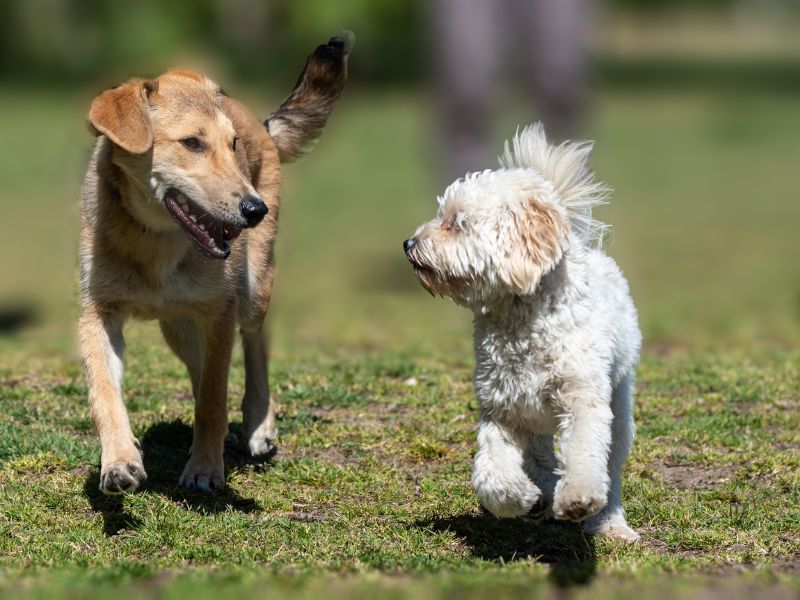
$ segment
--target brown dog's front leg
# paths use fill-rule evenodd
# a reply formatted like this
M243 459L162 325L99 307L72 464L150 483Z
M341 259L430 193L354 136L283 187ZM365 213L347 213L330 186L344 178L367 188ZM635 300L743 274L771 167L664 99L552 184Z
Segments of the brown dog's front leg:
M83 364L88 387L90 410L100 439L102 455L101 462L100 490L106 494L119 494L133 491L147 478L143 465L138 443L133 436L121 393L122 361L124 342L122 334L123 316L111 311L90 306L84 308L79 323L79 331Z
M206 327L204 332L205 342L204 363L195 408L195 420L191 456L184 469L179 481L182 486L203 491L210 491L224 488L224 463L223 459L224 443L228 428L227 419L227 388L235 325L235 307L225 306L217 315L217 320Z

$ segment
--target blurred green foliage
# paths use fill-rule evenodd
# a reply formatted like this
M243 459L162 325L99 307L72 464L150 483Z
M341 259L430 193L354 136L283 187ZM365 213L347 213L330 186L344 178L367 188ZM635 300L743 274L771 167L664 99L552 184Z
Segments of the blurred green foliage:
M342 28L357 30L370 47L370 52L359 57L359 68L372 79L406 79L420 69L420 2L404 0L304 0L300 2L285 0L139 0L132 2L113 0L40 0L12 1L0 2L0 73L7 78L53 82L92 79L112 73L140 72L143 66L157 70L167 67L161 61L183 56L203 57L222 64L229 73L244 76L284 71L296 73L298 60ZM275 60L276 56L292 57L290 61Z
M112 73L123 77L149 68L153 74L171 65L163 62L182 57L201 57L221 66L233 76L246 77L295 75L300 59L338 30L348 28L358 32L359 42L367 51L360 52L355 67L363 80L378 83L419 81L426 71L426 3L421 0L226 0L1 0L0 5L0 76L9 79L52 83L108 79ZM610 8L642 13L667 10L720 11L755 4L744 0L606 0ZM764 0L759 3L785 12L798 9L792 0Z

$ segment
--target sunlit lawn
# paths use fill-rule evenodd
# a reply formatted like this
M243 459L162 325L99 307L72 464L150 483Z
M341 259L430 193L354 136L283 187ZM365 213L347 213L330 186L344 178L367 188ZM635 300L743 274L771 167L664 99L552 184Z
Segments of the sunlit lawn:
M593 165L616 190L613 203L597 214L615 226L608 248L630 278L646 338L637 405L638 437L624 484L630 521L645 538L637 547L588 538L571 526L497 521L482 514L468 484L477 408L471 391L470 316L445 300L431 298L416 284L403 258L400 242L434 211L439 188L428 100L422 94L348 91L314 154L286 170L273 312L273 390L280 405L280 451L270 464L251 464L238 438L243 380L239 355L232 373L228 492L211 498L180 491L174 485L190 444L192 409L188 382L178 362L169 356L152 325L130 325L126 398L150 477L141 491L120 501L104 500L96 490L99 449L91 425L72 335L77 189L92 141L81 120L89 94L0 90L0 222L4 223L7 251L0 265L1 301L30 305L39 318L35 326L0 343L0 586L86 593L133 581L137 593L238 595L265 591L300 597L320 593L369 596L377 589L400 596L454 596L496 589L513 596L553 586L597 581L597 593L656 588L673 575L732 579L746 586L778 581L798 586L800 543L800 352L800 265L797 252L800 203L793 181L800 159L800 105L795 98L754 94L604 92L597 97L590 134L598 140ZM513 106L496 128L497 145L529 117Z

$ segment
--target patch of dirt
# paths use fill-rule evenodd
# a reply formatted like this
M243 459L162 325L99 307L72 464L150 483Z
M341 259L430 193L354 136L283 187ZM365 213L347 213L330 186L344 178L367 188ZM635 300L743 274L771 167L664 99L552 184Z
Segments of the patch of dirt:
M329 516L320 513L312 512L291 511L291 512L282 513L282 516L284 516L290 520L309 523L327 521Z
M796 559L778 559L770 564L758 564L751 562L738 563L726 562L706 567L700 570L703 574L715 577L728 577L761 571L770 571L774 573L779 573L787 575L795 575L800 573L800 560Z
M350 407L320 406L304 410L304 415L319 423L340 425L357 428L360 435L367 431L374 432L375 441L361 444L355 448L346 446L347 435L340 432L336 434L343 439L341 444L333 444L326 447L280 447L280 456L284 459L312 458L341 467L359 467L367 460L380 462L397 470L405 472L415 478L430 475L441 461L448 460L452 450L460 447L460 443L449 440L439 440L441 446L448 450L443 456L427 457L417 455L410 451L399 441L383 439L382 432L388 427L392 428L402 423L404 427L414 427L419 419L421 428L423 419L420 415L417 407L392 402L384 404L370 403L364 406ZM466 414L453 420L454 423L466 419Z
M317 459L327 463L341 467L358 466L362 464L362 458L343 451L341 447L334 445L315 452L313 448L306 448L306 456L312 456Z
M664 481L672 486L680 489L705 490L713 489L719 485L731 481L740 465L706 465L690 463L677 463L661 461L655 463L652 468Z
M72 383L74 380L66 376L58 375L60 376L41 377L34 374L27 374L23 375L0 379L0 388L11 389L21 388L27 391L35 393L40 393L49 391L58 386Z
M173 398L180 401L187 401L194 400L194 397L192 391L187 389L177 390L173 393ZM229 395L232 397L237 397L239 396L229 391Z
M800 576L800 558L793 558L777 560L772 566L774 570L783 574L794 576Z
M378 427L407 419L418 414L418 408L399 403L394 402L385 404L371 403L364 406L356 407L323 407L313 408L308 411L311 416L327 422L355 424L361 427Z
M318 503L310 504L297 501L292 503L291 510L287 511L282 511L268 515L266 514L261 517L261 521L271 521L274 517L279 516L284 517L292 521L307 523L317 523L335 519L342 518L334 503Z
M714 577L734 576L761 570L767 570L777 573L793 576L800 574L800 558L790 557L780 557L774 559L770 564L747 562L742 563L726 562L703 566L701 572L706 575ZM660 555L680 556L687 559L693 559L705 556L713 556L715 552L704 550L670 549L667 544L656 537L657 529L653 527L639 527L638 531L641 535L641 543L652 551ZM742 549L741 545L735 544L726 548L726 552L734 552Z
M687 344L674 340L663 338L662 339L650 340L646 341L644 347L644 354L648 354L660 358L667 358L685 354L689 348Z
M669 553L669 546L664 542L656 538L655 534L658 530L654 527L639 527L635 529L640 535L640 543L656 553L662 555Z

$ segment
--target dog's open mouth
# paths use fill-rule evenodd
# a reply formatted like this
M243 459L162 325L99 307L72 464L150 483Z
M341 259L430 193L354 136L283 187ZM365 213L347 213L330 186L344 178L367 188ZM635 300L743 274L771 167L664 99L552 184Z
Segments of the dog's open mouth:
M175 220L187 233L198 248L212 258L224 259L230 255L230 244L241 232L241 228L226 224L200 207L175 188L170 188L165 195L165 204L168 210Z

